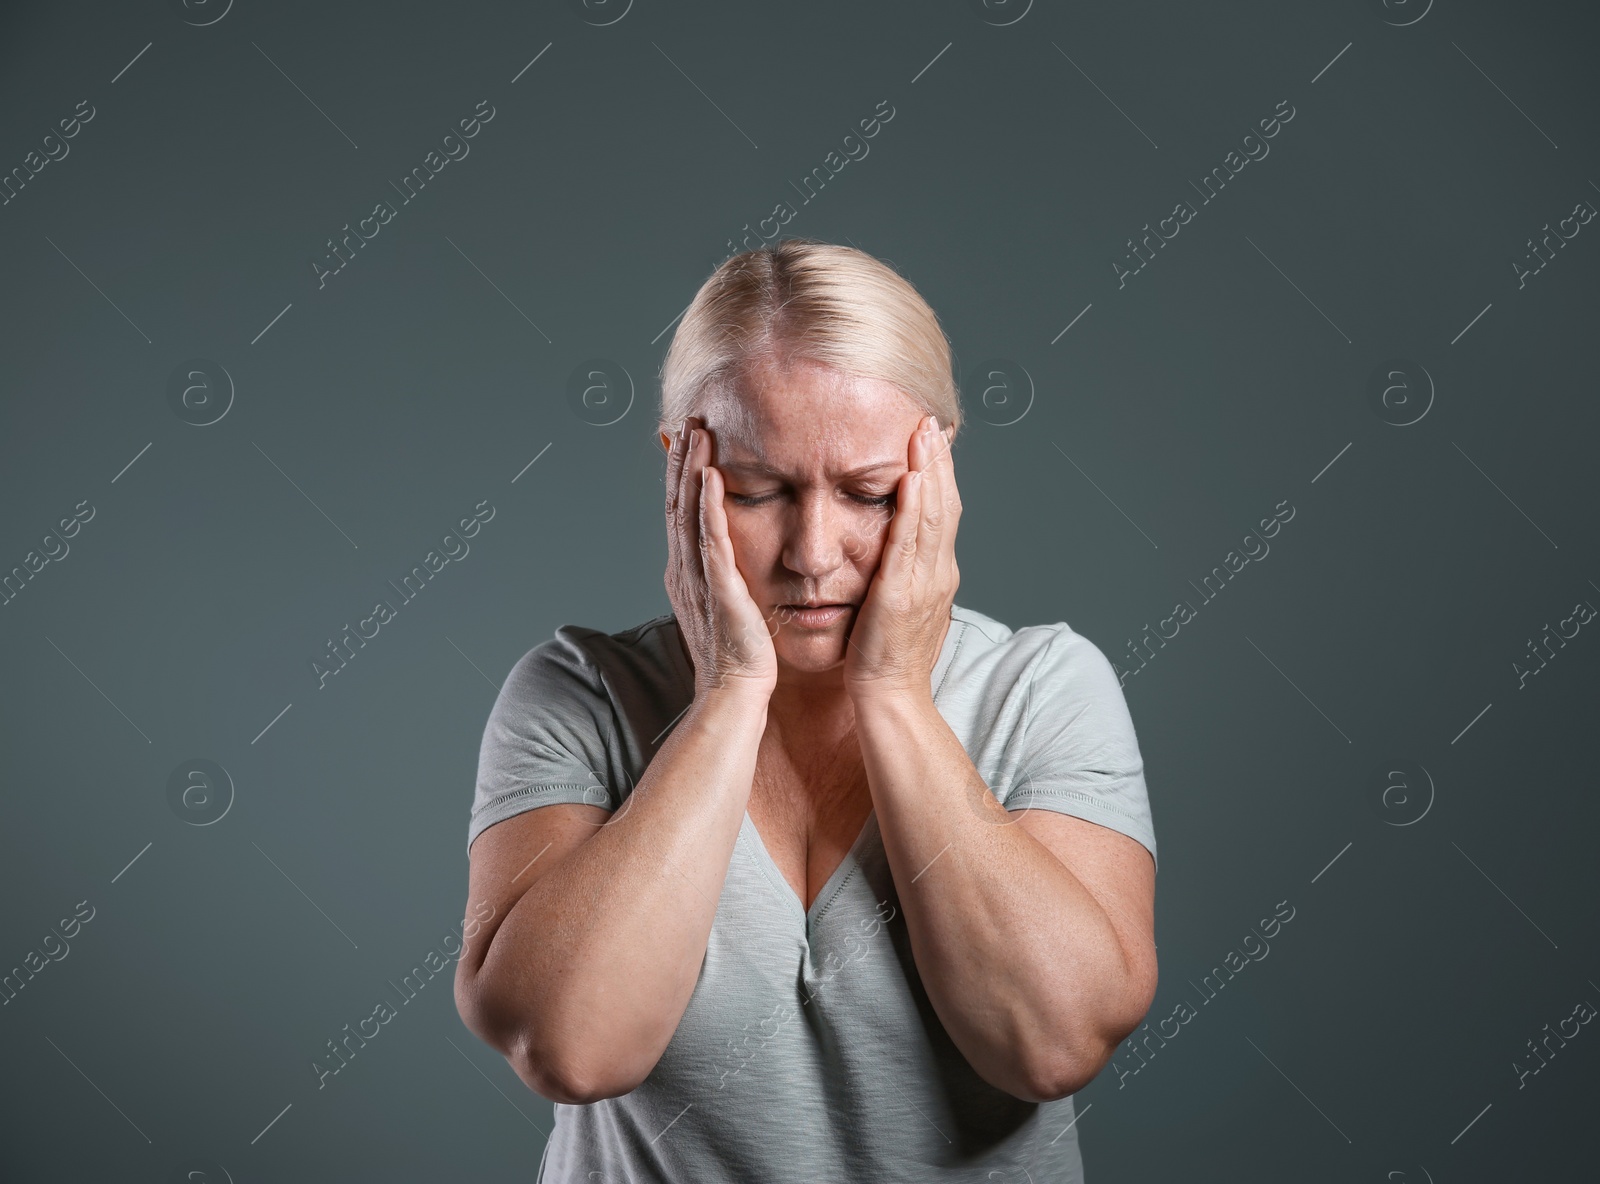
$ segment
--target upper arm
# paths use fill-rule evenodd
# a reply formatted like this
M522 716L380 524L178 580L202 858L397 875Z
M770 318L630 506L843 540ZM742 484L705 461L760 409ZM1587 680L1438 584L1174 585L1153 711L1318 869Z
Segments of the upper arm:
M1071 815L1121 835L1146 849L1153 873L1159 866L1153 818L1136 731L1114 668L1093 643L1062 624L1050 627L1053 635L1029 670L1020 723L1008 747L1009 775L1002 801L1008 811L1028 809ZM1113 847L1126 848L1106 838Z
M472 979L482 967L495 934L523 895L584 841L594 835L612 813L600 807L578 803L557 802L520 813L485 829L476 839L469 850L469 901L475 914L487 911L470 948L464 949L457 970L458 981Z
M577 803L612 811L622 803L615 786L606 784L621 779L612 759L618 748L613 707L600 673L576 637L563 628L550 640L528 651L510 670L490 712L482 736L468 830L469 853L489 827L553 803Z
M554 638L530 650L510 670L490 712L482 737L468 830L470 942L464 947L455 972L458 1008L476 1030L494 1028L492 994L477 982L495 937L513 908L528 890L597 830L617 803L606 782L614 729L610 700L593 662L567 631L561 629Z
M1155 836L1142 759L1131 716L1113 667L1093 643L1060 624L1030 671L1013 774L1003 802L1009 814L1076 876L1099 905L1115 934L1127 980L1119 1016L1107 1018L1107 1036L1119 1040L1139 1025L1154 998L1158 973L1154 932L1154 900L1157 866Z
M1027 831L1073 873L1100 906L1116 934L1129 978L1127 1030L1117 1034L1118 1041L1137 1026L1153 1001L1157 982L1157 961L1154 933L1155 866L1151 854L1141 843L1109 827L1063 813L1038 809L1007 811Z

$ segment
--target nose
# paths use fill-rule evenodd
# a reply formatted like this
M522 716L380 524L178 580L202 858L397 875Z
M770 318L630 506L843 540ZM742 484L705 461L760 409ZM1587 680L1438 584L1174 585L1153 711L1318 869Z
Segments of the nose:
M806 582L805 594L809 596L819 591L819 585L840 568L846 559L845 545L849 532L846 510L824 492L810 491L798 497L786 529L782 558L785 567Z

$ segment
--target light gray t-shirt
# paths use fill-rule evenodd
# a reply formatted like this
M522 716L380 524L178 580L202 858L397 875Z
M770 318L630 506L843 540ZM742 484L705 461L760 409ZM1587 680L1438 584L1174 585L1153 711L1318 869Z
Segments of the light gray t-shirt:
M555 1105L556 1123L537 1177L540 1184L811 1184L845 1181L952 1181L1075 1184L1084 1178L1072 1097L1036 1105L982 1081L948 1036L921 984L874 812L808 911L768 854L747 812L741 824L695 990L671 1041L647 1080L628 1094L587 1105ZM1015 630L958 604L932 677L934 704L1006 809L1047 809L1083 818L1134 838L1156 856L1152 818L1135 733L1117 677L1102 651L1063 622ZM468 836L528 809L565 801L618 809L693 696L693 673L671 614L614 634L568 625L517 661L504 684L485 727Z

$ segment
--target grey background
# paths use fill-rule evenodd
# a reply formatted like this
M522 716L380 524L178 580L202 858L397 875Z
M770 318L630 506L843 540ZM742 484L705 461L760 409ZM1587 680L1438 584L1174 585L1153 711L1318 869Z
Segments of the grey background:
M0 212L5 397L0 417L0 569L11 571L82 501L95 515L0 611L6 783L0 810L0 970L9 973L80 900L94 917L0 1012L0 1175L9 1180L166 1179L204 1159L212 1180L532 1180L552 1112L460 1024L442 975L320 1090L310 1063L462 922L466 829L479 737L500 680L518 657L567 621L616 631L666 610L655 377L674 320L704 276L884 99L895 117L783 231L857 245L899 266L938 311L958 353L968 425L955 450L964 503L959 601L1014 625L1065 620L1125 669L1160 841L1157 1022L1187 998L1199 1013L1134 1076L1110 1068L1077 1096L1089 1180L1497 1181L1590 1171L1600 1029L1585 1027L1535 1076L1527 1042L1600 995L1593 848L1597 624L1581 630L1521 687L1512 662L1598 588L1593 340L1600 225L1579 233L1521 282L1517 262L1580 201L1596 202L1594 24L1586 6L1461 3L994 5L883 0L854 4L254 4L9 4L0 23L1 171L13 170L84 99L96 115ZM486 98L494 120L324 288L310 264ZM310 661L486 498L496 516L321 689ZM167 382L193 357L226 370L234 395L222 419L198 427L173 412ZM569 375L591 357L625 369L635 396L614 424L568 400ZM168 804L168 777L195 758L220 764L234 786L227 814ZM1295 917L1212 1003L1193 989L1282 900ZM1284 99L1296 114L1208 205L1194 187ZM1285 500L1295 517L1210 601L1195 586ZM1199 213L1121 285L1127 243L1187 199ZM1393 370L1431 404L1407 427L1379 415L1367 385ZM1127 647L1181 601L1197 615L1140 665ZM1421 767L1406 803L1379 776L1399 761ZM991 358L1021 386L984 401Z

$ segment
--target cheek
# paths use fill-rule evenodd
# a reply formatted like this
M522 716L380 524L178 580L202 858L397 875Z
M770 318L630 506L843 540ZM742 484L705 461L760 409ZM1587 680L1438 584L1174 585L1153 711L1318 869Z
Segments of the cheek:
M847 559L860 569L870 571L876 569L880 562L893 516L887 511L862 513L849 523L842 540L842 550Z
M736 517L730 515L728 523L729 537L739 567L748 580L769 570L773 557L777 555L782 546L775 525L754 515Z

